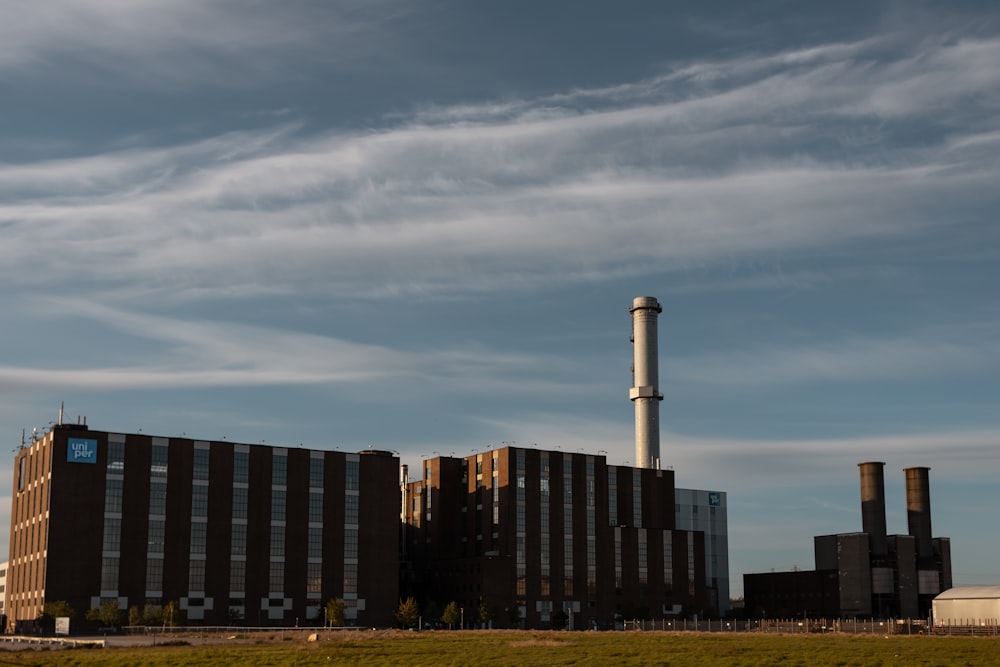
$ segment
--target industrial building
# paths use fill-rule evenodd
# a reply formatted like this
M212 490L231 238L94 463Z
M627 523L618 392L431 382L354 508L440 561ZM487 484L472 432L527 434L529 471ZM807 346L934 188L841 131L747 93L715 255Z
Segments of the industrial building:
M439 457L423 461L420 479L404 484L404 590L425 601L457 601L466 609L476 609L484 604L495 624L531 627L611 627L623 618L661 619L686 614L718 614L728 610L728 544L725 493L675 489L673 470L661 470L659 423L657 316L663 309L654 297L636 297L632 304L633 382L629 394L635 410L635 467L609 465L605 456L512 447L498 448L463 458Z
M933 597L952 587L950 539L932 538L928 467L905 468L908 535L887 535L886 525L883 462L859 463L863 532L818 536L814 537L815 571L744 574L745 606L750 617L815 616L896 618L923 619L930 614Z
M654 297L636 297L632 304L633 382L628 395L635 408L635 467L609 465L605 456L507 446L461 458L440 457L424 461L418 479L410 483L405 465L400 488L398 458L387 451L348 453L96 431L84 424L58 424L16 453L7 588L7 614L17 630L30 627L48 601L65 601L80 613L114 600L121 611L176 602L184 623L282 625L315 623L326 600L343 598L348 624L391 625L400 595L477 610L485 604L496 626L608 628L623 620L721 614L729 609L728 544L725 492L675 489L674 470L660 468L657 316L663 309Z
M710 608L714 610L721 616L725 616L730 610L730 580L729 573L727 492L676 488L675 493L675 530L704 532L705 548L705 566L706 588Z
M986 626L995 630L1000 624L1000 585L984 585L980 586L961 586L952 588L939 594L932 600L932 619L935 627L953 627Z
M469 610L485 604L497 624L538 628L550 626L561 617L570 628L609 627L622 618L662 618L683 612L706 613L705 533L675 529L673 472L608 465L604 456L506 447L462 458L440 457L424 461L423 478L406 486L407 548L412 568L409 586L418 599L443 603L453 599Z
M225 625L237 619L252 625L288 625L322 620L321 607L328 599L343 598L350 623L389 625L399 596L396 577L385 575L398 569L398 458L387 452L346 453L104 432L61 423L16 453L14 468L6 613L17 630L27 629L49 601L65 601L80 613L114 599L123 612L134 606L178 604L183 621Z

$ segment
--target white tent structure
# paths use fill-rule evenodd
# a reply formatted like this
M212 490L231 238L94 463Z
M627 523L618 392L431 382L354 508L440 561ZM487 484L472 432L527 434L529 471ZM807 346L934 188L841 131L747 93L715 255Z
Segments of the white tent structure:
M1000 585L990 585L986 586L968 586L954 587L939 594L932 600L932 615L935 626L997 625L1000 621Z

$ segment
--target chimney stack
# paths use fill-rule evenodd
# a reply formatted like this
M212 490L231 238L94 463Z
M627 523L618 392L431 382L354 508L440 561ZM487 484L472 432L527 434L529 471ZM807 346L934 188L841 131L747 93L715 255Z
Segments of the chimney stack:
M933 556L931 517L929 490L929 467L912 467L904 469L906 484L907 513L909 534L915 538L918 558L929 558Z
M630 398L635 407L635 463L638 468L660 468L659 433L659 403L663 398L658 389L658 341L657 320L662 308L655 297L634 297L630 311L632 318L633 367L632 365L633 385L630 390Z
M869 535L871 552L874 557L885 557L887 553L887 535L885 505L884 478L884 462L865 462L858 464L860 471L860 479L863 531Z

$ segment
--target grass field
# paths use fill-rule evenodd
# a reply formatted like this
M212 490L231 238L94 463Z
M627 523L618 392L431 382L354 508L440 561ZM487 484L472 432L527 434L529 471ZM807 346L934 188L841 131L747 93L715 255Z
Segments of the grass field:
M283 641L248 640L242 643L214 643L173 646L72 649L29 649L0 651L0 665L62 665L71 666L221 665L272 666L295 665L667 665L676 667L702 665L812 666L817 665L856 666L886 665L983 666L1000 664L1000 638L986 638L819 635L794 636L790 635L602 632L527 632L491 631L435 632L359 631L307 643L302 635Z

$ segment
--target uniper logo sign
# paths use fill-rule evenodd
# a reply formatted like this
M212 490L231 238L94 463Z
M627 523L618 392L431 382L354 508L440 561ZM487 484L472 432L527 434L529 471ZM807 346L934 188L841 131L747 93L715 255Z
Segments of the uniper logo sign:
M92 464L97 462L97 441L92 439L68 438L67 459L70 462L83 463L90 463Z

